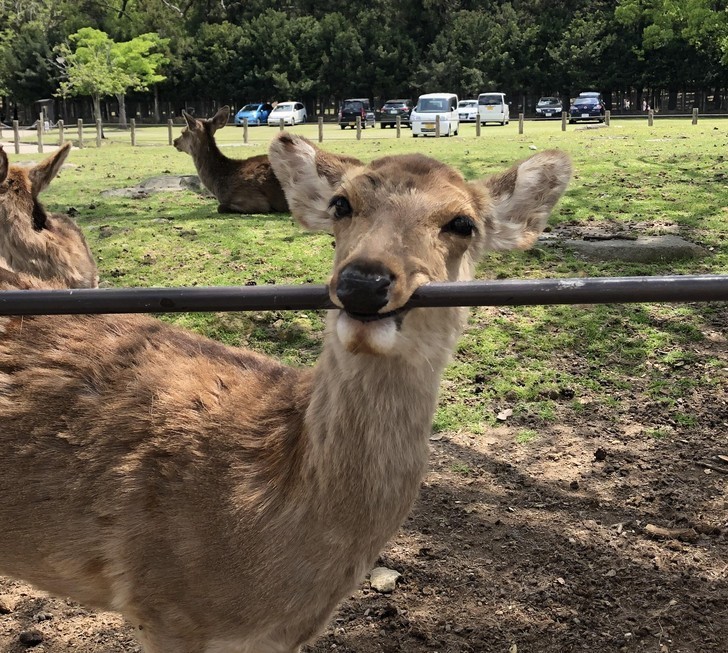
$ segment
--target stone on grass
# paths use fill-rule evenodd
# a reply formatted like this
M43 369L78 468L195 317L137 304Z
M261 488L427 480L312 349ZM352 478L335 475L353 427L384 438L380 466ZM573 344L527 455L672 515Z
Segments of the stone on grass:
M678 236L670 235L663 236L642 236L632 240L628 240L620 238L611 240L584 240L568 239L564 240L550 239L543 244L557 245L573 251L588 260L601 261L618 260L641 263L664 262L703 257L709 255L707 250Z

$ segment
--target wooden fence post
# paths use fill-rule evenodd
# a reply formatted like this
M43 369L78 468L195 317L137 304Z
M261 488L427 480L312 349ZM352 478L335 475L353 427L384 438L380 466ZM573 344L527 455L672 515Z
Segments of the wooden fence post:
M318 121L318 141L319 143L323 142L323 116L319 116Z
M694 107L692 111L692 125L696 125L698 124L698 120L699 110L697 107Z
M84 147L83 128L83 122L82 118L77 120L78 140L78 147L82 149Z
M356 119L356 138L357 140L361 140L361 116L357 116Z
M519 135L522 135L524 131L524 113L519 113L519 124L518 131Z
M476 133L476 137L480 137L481 135L481 124L479 112L476 115L476 122L475 127Z
M168 144L171 145L173 144L173 121L170 117L170 119L168 119Z
M284 131L285 127L285 123L283 118L282 117L279 121L279 129L280 131Z
M37 148L39 153L43 153L43 115L42 113L38 115L37 128Z
M606 110L605 113L605 117L604 121L606 126L610 126L611 118L611 112L610 110Z
M649 108L648 113L648 126L652 127L654 123L654 110Z
M59 133L59 147L63 145L64 143L64 121L62 120L58 120L57 125L58 125Z
M401 116L397 115L399 116L396 116L396 138L400 139L401 135Z
M440 115L438 113L435 118L435 135L438 139L441 135L440 119Z
M17 120L13 120L14 142L14 150L17 155L20 151L20 146L19 127L19 123Z
M248 119L246 116L244 119L243 117L243 140L244 144L248 144L249 133L248 128L249 130Z
M565 132L566 131L567 121L567 112L563 111L562 112L562 119L561 130Z
M130 121L130 129L131 145L132 147L136 146L136 123L135 118L131 118Z

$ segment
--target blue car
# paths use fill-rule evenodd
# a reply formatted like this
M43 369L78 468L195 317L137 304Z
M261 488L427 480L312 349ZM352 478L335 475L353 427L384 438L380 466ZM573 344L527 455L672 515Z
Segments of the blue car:
M273 108L271 104L267 103L255 103L251 104L247 104L239 110L235 116L234 121L235 125L239 126L243 126L243 120L247 118L249 126L267 124L268 117Z

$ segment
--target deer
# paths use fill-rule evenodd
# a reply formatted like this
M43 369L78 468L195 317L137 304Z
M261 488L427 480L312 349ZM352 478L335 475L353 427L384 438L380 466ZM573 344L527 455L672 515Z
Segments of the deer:
M219 202L218 213L283 213L288 211L285 195L272 169L267 155L259 155L241 160L229 158L221 152L214 138L216 131L223 128L228 122L230 111L229 106L223 106L210 118L198 119L182 110L186 125L181 134L173 143L177 150L191 155L200 180Z
M282 132L270 144L270 159L295 219L306 228L334 232L335 251L329 288L331 302L321 354L314 368L296 369L251 351L221 344L147 316L0 317L0 572L97 608L120 612L131 623L145 653L296 653L325 626L339 602L357 586L411 509L427 466L428 444L441 374L463 329L467 308L408 308L408 300L423 283L471 280L476 262L486 251L531 247L570 180L570 157L558 151L543 151L501 173L469 182L454 168L420 154L388 156L366 164L322 150L304 138ZM0 279L0 288L13 287L13 279Z
M58 174L71 149L71 144L67 143L40 163L31 167L9 165L7 154L0 146L0 263L3 267L44 280L57 279L69 288L96 288L99 280L97 267L82 231L68 215L48 212L39 201L38 196Z

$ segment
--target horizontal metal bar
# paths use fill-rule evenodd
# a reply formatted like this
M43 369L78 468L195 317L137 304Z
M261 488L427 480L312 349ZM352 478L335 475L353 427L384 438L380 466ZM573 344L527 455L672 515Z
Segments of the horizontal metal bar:
M152 288L0 291L0 315L192 312L286 310L313 310L333 308L325 285L282 286L267 285L236 287ZM453 283L434 283L423 286L414 293L408 305L413 307L478 306L627 303L644 302L681 302L728 301L728 275L685 275L676 276L582 278L480 281Z

